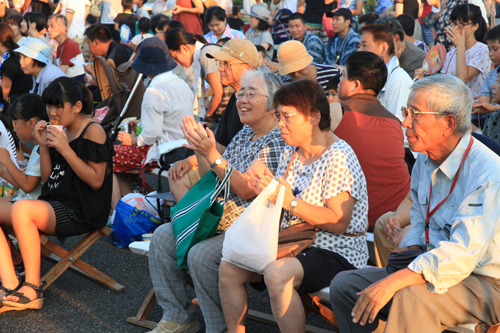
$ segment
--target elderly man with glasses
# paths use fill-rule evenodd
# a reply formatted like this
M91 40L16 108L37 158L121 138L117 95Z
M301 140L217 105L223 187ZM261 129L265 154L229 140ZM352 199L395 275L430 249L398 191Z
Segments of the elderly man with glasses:
M446 75L437 75L419 81L413 85L407 108L403 108L404 124L411 150L419 153L413 171L411 185L411 195L413 202L410 212L411 228L401 242L399 251L391 253L388 266L341 273L332 281L330 292L332 304L341 332L372 332L381 325L380 320L388 320L384 332L440 332L445 328L464 324L481 323L492 326L499 323L498 315L500 311L499 282L500 246L500 158L485 146L471 136L470 112L473 100L470 90L460 79Z

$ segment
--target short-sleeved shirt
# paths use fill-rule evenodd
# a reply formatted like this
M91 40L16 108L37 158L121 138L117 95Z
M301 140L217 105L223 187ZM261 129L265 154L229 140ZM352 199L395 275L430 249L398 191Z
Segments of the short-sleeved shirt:
M145 39L150 38L155 36L149 33L145 33L147 34L138 34L132 38L132 43L136 45L137 45L142 41Z
M345 233L356 234L363 234L368 227L368 199L366 179L356 156L351 147L343 139L335 142L315 161L309 165L302 164L296 155L285 179L291 186L296 197L312 205L323 207L327 207L327 201L343 192L349 192L352 197L356 199L350 222ZM325 249L339 254L357 268L364 268L369 255L366 242L366 235L355 237L336 234L332 232L320 229L311 247ZM295 147L288 146L283 152L280 159L280 164L276 173L276 178L283 177L292 157ZM290 226L305 221L294 215L290 216L289 212L285 211L281 225L281 230Z
M221 37L222 38L229 37L227 38L236 39L234 38L246 39L246 38L242 31L233 29L228 25L230 24L226 24L226 28ZM213 43L213 44L217 43L219 39L217 38L216 34L211 31L204 35L204 37L208 43Z
M20 62L20 58L18 54L13 53L3 62L0 73L1 77L7 77L12 81L12 85L11 90L9 96L11 102L15 101L19 97L27 93L32 89L33 85L33 81L31 75L26 75L21 69Z
M480 96L486 96L491 97L493 94L493 87L497 81L497 78L499 66L497 66L487 74L482 84Z
M61 69L56 66L52 64L49 64L42 68L42 69L36 78L32 76L33 80L33 84L30 93L34 93L41 96L46 87L54 80L58 78L66 75Z
M467 50L465 51L466 65L474 67L480 72L465 84L472 90L473 97L476 102L479 98L484 79L491 70L491 62L489 55L488 47L484 44L478 41L477 43ZM453 49L447 53L446 59L442 68L441 73L456 76L456 61L457 49Z
M339 8L347 8L352 10L356 9L356 0L340 0L340 3ZM364 0L363 1L364 3Z
M32 150L29 160L24 173L29 176L41 177L40 167L40 163L39 146L35 146ZM19 188L17 197L15 201L23 199L36 199L40 196L43 183L40 177L40 180L35 189L28 193L26 193Z
M270 46L266 53L266 56L267 60L272 61L274 48L274 41L270 32L268 31L258 31L254 28L250 28L245 34L246 38L250 41L255 45L260 45L264 43L266 43L270 44Z
M411 43L407 41L405 41L406 48L399 58L399 63L400 67L404 69L413 80L415 70L421 68L426 56L426 52L422 50L418 47Z
M114 19L119 13L123 12L123 8L122 5L121 0L103 0L102 3L103 5L102 14L100 18L100 23L103 24L112 24L114 23Z
M81 66L74 65L70 60L74 58L84 63L84 59L81 51L77 43L72 40L68 37L62 44L58 45L56 55L58 67L65 65L69 65L66 75L70 78L85 74L83 67Z
M132 35L135 34L136 29L135 27L135 23L140 19L137 15L129 13L120 13L115 17L114 22L118 24L121 27L122 24L126 24L130 29Z
M61 14L67 17L67 13L69 12L73 13L73 18L69 27L67 31L68 37L72 39L77 37L84 40L85 28L85 7L86 5L90 6L90 2L87 0L61 0Z
M285 145L284 141L281 137L281 132L279 128L275 128L262 137L252 143L251 139L254 135L253 131L249 126L245 126L233 139L223 154L223 158L236 170L242 173L246 172L254 160L258 159L266 165L271 171L276 172L280 161L280 155ZM246 200L242 199L232 192L230 192L228 199L224 207L224 212L220 222L218 230L223 231L227 230L240 214L249 206L253 199Z
M340 69L336 66L325 65L321 65L315 64L317 65L313 65L317 68L317 76L316 80L323 88L325 92L326 94L327 92L327 84L329 80L333 77L341 74L341 73ZM287 75L283 80L283 83L286 83L291 82L291 78Z

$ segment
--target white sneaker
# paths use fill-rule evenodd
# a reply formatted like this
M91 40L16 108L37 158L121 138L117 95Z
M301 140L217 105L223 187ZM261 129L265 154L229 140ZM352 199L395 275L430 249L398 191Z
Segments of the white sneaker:
M201 328L201 324L197 321L190 324L180 324L172 322L162 319L157 325L157 327L152 331L147 333L197 333Z

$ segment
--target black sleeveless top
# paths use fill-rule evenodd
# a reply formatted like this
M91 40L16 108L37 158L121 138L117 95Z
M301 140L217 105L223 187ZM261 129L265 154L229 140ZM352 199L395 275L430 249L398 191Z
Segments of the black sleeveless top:
M48 180L44 183L41 192L41 196L37 199L47 201L57 201L73 211L82 222L94 228L99 228L106 225L111 205L112 187L112 159L115 152L111 142L108 137L103 145L84 138L84 136L88 128L94 122L90 122L85 128L79 136L68 144L84 162L91 161L96 163L107 162L106 172L103 184L98 190L94 190L79 178L59 152L54 148L49 148L49 152L52 164L52 170Z

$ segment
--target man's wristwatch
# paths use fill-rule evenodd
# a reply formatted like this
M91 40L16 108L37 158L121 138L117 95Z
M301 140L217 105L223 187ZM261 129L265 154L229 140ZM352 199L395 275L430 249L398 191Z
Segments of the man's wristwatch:
M221 164L224 159L225 158L221 157L217 159L213 162L215 163L210 164L210 167L211 169Z
M298 203L296 196L292 201L290 205L291 207L290 211L290 215L293 215L294 209L297 207Z

